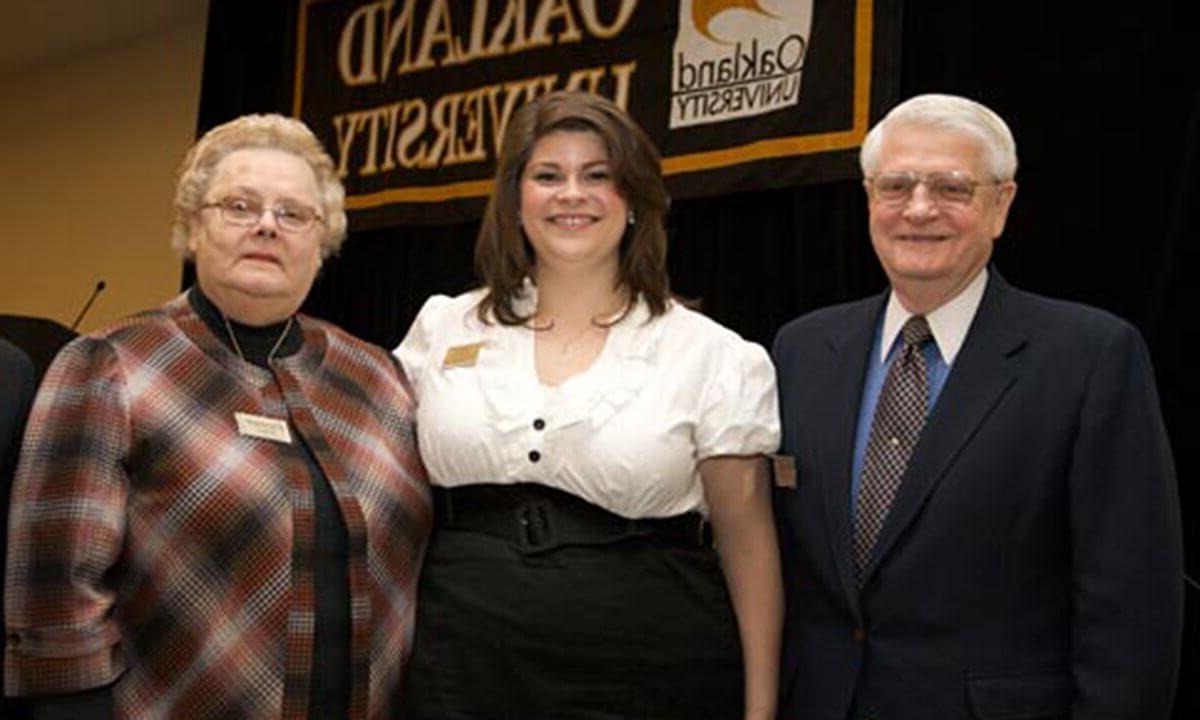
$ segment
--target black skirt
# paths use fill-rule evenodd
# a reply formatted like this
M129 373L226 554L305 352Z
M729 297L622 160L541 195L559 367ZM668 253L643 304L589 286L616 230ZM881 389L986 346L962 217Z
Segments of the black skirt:
M742 717L743 689L740 642L724 579L711 543L705 541L697 515L658 521L628 521L560 491L527 484L514 486L478 486L438 492L438 522L429 546L419 587L414 654L406 675L402 717L407 720L654 719L733 719Z

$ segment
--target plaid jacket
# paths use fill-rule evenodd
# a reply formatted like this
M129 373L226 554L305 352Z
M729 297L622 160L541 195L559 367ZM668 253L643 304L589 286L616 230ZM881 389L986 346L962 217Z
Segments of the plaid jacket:
M303 438L331 483L347 528L350 552L352 718L382 718L391 714L410 649L417 574L431 523L430 492L415 447L414 416L407 383L389 355L326 323L300 316L304 345L266 370L242 361L214 336L181 295L162 309L138 315L100 334L75 340L57 357L36 397L13 491L6 596L8 612L5 690L10 694L68 693L112 683L118 718L305 718L315 616L311 560L314 517L312 489L299 441ZM234 412L288 419L292 445L240 435Z

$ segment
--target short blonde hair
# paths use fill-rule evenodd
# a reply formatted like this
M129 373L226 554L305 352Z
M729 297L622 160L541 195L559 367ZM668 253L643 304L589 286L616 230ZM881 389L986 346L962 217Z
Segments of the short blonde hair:
M964 97L944 94L924 94L909 99L892 108L885 117L870 130L861 147L860 164L864 176L870 177L877 171L884 137L890 128L905 126L930 127L970 135L981 143L985 162L988 170L995 181L1009 181L1015 178L1017 166L1016 144L1010 129L1000 116L982 104Z
M291 153L305 161L313 171L317 183L325 232L320 242L322 258L326 258L338 251L345 237L347 221L344 209L344 190L332 160L310 129L301 121L276 114L252 114L239 117L209 130L190 148L181 165L173 205L172 247L186 260L192 259L188 244L191 220L200 210L216 167L229 153L244 149L273 149Z

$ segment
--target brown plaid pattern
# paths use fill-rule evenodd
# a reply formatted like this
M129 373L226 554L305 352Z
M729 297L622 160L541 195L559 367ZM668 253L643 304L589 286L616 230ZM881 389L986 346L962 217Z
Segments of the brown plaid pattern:
M266 370L242 362L214 336L181 296L162 309L136 316L101 334L77 339L58 356L36 398L13 492L6 599L8 607L5 690L11 694L68 693L116 681L114 696L120 718L305 718L312 660L315 598L312 583L313 498L299 440L305 441L330 481L347 526L350 550L352 718L389 718L411 646L417 574L431 522L430 494L415 446L414 412L405 378L389 355L325 323L302 316L303 349ZM237 434L234 411L289 419L292 446Z
M903 346L888 371L877 404L869 436L856 506L853 545L856 577L860 582L877 537L900 485L910 457L925 422L928 401L926 362L921 347L933 337L924 316L913 316L904 325L902 331Z

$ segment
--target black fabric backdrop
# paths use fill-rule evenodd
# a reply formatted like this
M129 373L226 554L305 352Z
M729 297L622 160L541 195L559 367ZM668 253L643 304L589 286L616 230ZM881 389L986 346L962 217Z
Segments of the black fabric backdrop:
M1019 190L1006 233L998 242L994 260L1009 281L1026 289L1100 306L1137 324L1150 345L1178 467L1190 576L1200 578L1200 494L1192 482L1197 464L1186 410L1200 401L1200 385L1184 351L1197 346L1195 294L1184 274L1194 274L1200 217L1200 103L1194 57L1195 27L1185 21L1184 1L1065 3L928 0L906 3L903 13L901 97L934 90L962 94L985 102L1008 120L1017 138L1020 158ZM877 292L886 284L870 249L863 191L855 181L677 202L669 217L671 274L675 293L702 300L706 313L768 347L775 331L785 320L817 307ZM434 227L401 227L352 234L340 256L327 263L305 308L387 348L395 345L429 293L457 293L473 285L471 257L475 223ZM286 111L290 107L291 71L287 2L211 1L199 131L249 111ZM1200 592L1189 586L1183 665L1176 718L1200 718Z

